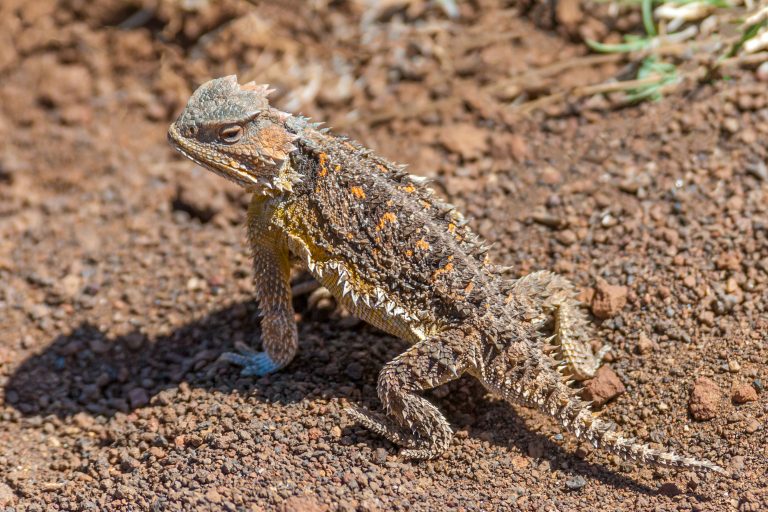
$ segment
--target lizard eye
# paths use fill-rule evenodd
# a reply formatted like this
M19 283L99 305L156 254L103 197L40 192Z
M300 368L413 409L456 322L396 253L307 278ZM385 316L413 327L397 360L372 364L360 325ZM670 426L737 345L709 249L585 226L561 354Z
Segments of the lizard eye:
M223 141L230 144L235 143L241 139L243 132L243 128L239 125L229 125L224 127L219 130L219 138Z

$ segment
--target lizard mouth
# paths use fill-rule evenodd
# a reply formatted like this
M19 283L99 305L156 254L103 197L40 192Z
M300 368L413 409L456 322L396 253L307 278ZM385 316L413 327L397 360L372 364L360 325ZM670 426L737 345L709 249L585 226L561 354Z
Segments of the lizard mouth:
M243 165L222 154L211 150L192 140L183 137L174 123L170 127L167 134L168 140L172 147L187 158L197 164L243 187L250 189L265 186L259 179L240 167ZM238 167L231 165L236 163Z

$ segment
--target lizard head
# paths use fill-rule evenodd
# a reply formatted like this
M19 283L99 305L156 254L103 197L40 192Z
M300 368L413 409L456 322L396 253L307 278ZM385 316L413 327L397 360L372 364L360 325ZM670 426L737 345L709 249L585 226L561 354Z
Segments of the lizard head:
M298 137L285 129L285 121L292 116L270 106L267 97L271 90L265 85L257 85L252 82L242 85L238 84L237 77L233 75L208 81L199 87L192 95L182 113L170 127L168 133L169 142L178 151L195 162L251 191L264 194L291 190L291 185L299 179L292 170L289 155L296 149L292 142Z

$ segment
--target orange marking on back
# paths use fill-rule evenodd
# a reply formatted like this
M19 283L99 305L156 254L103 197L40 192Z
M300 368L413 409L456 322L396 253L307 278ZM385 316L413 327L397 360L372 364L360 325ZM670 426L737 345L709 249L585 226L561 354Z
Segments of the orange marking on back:
M452 233L455 232L457 226L453 223L449 223L447 227L448 231Z
M429 250L430 246L429 243L422 238L416 242L416 247L421 250L425 251Z
M433 280L437 279L440 275L448 273L452 271L454 267L453 263L448 262L444 267L439 268L433 273L432 278Z
M320 167L319 176L323 177L327 175L328 171L328 169L326 165L328 157L329 156L325 153L320 152L319 157L319 161Z
M359 186L352 186L350 189L353 195L359 199L365 199L366 195L363 189Z
M413 251L409 249L407 251L406 249L406 254L408 257L412 257L413 255Z
M376 166L381 172L388 173L389 171L384 165L380 164L377 163Z
M467 285L464 290L464 292L466 295L470 294L474 287L474 284L471 280Z
M424 209L428 209L432 206L431 203L425 200L422 200L421 203L424 208Z
M402 190L408 193L413 193L416 189L414 185L412 184L408 184L407 186L399 187Z
M334 167L334 171L337 172L341 171L341 166L340 164L336 164Z
M397 218L395 214L391 212L387 212L381 217L376 229L380 231L385 227L387 223L393 224L397 222Z

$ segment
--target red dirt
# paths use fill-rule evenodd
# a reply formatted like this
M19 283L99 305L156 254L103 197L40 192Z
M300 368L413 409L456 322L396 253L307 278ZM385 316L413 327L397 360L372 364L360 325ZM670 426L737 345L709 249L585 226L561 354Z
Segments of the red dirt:
M509 104L523 75L528 98L550 93L553 87L598 82L617 73L615 64L571 68L545 80L535 70L586 53L583 44L567 39L582 32L605 34L615 29L590 16L582 31L572 5L561 8L552 32L531 7L523 17L512 2L458 2L462 17L452 21L435 2L205 2L131 0L9 0L0 5L0 391L0 505L26 510L532 510L765 510L768 506L766 425L768 414L768 177L764 139L768 133L768 91L750 72L681 91L658 102L612 110L609 102L565 103L525 119ZM609 364L627 389L601 410L631 435L722 464L735 474L731 479L634 467L580 445L537 412L507 407L467 378L429 393L456 428L457 437L443 458L422 463L400 460L393 445L351 423L342 411L347 401L378 407L375 386L378 368L405 348L403 343L335 311L326 299L296 298L302 348L297 360L281 373L260 379L240 378L235 368L211 364L237 341L259 342L242 222L246 198L240 191L171 152L164 132L195 86L211 77L232 74L273 84L277 106L308 115L437 181L435 187L469 216L475 229L494 244L494 259L519 274L550 268L574 280L588 300L599 280L626 288L626 305L598 324L600 341L615 347ZM723 399L713 420L693 421L688 412L690 389L703 376L723 390L749 383L758 397L741 405Z

